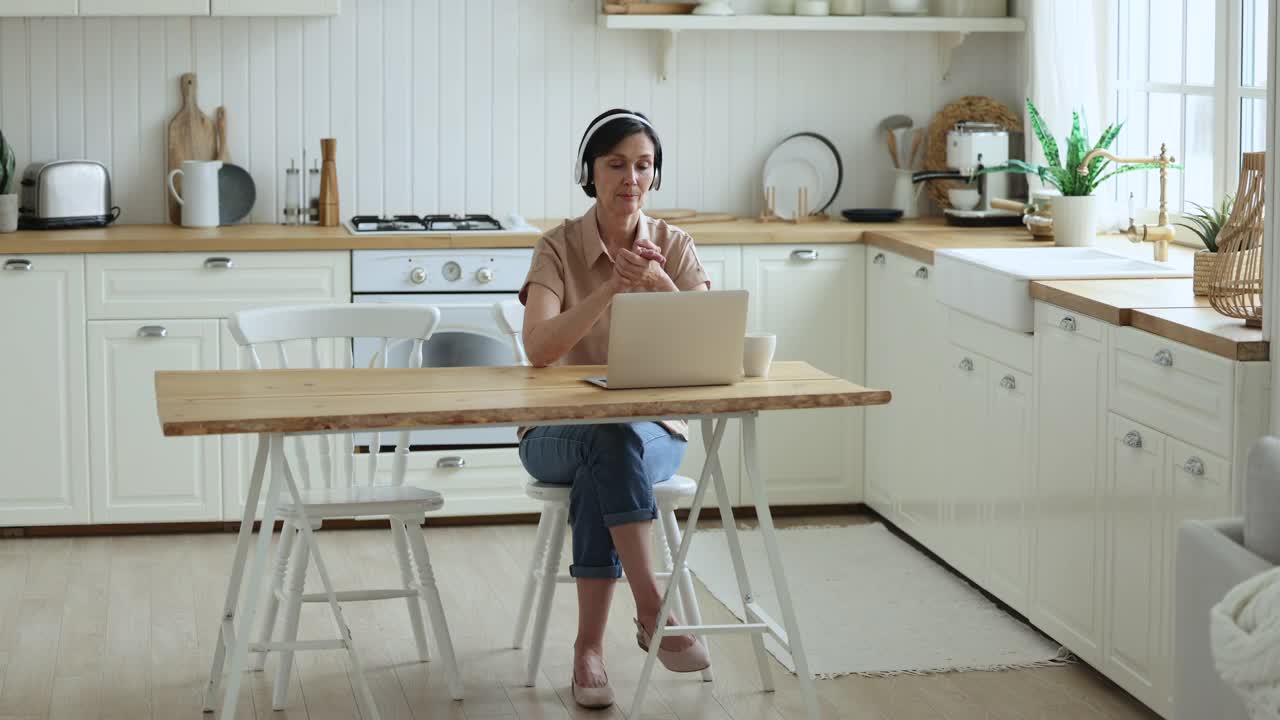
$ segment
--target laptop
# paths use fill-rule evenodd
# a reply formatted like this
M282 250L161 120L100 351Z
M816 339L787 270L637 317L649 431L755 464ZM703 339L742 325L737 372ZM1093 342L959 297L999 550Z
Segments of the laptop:
M745 290L724 291L641 293L629 293L616 295L612 301L607 376L584 378L588 382L609 389L652 388L733 384L742 378L748 294Z

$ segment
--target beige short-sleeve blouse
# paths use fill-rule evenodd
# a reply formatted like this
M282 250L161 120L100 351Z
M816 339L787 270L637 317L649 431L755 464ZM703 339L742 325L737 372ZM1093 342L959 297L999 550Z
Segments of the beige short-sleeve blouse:
M597 288L610 280L613 273L613 262L600 235L594 206L578 219L568 220L545 234L536 244L529 272L518 296L522 304L527 302L529 284L539 284L559 297L563 313L581 302ZM701 264L689 234L662 221L641 214L636 240L647 239L658 247L666 259L664 270L681 291L696 289L700 284L710 288L710 282ZM557 364L566 365L588 365L607 364L610 313L605 312L587 333ZM687 427L684 422L668 421L663 423L673 434L684 437Z

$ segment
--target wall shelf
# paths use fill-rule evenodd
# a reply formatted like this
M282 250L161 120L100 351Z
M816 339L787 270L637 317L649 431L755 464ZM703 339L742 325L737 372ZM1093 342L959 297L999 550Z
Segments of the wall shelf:
M663 39L660 76L664 81L673 69L677 34L682 31L716 31L733 30L756 31L832 31L925 32L940 33L938 62L940 75L944 80L949 73L952 51L962 43L968 34L976 32L1023 33L1026 28L1025 19L1016 17L981 18L870 16L831 16L819 17L776 15L739 15L729 16L600 14L599 21L601 28L620 30L654 30L663 32Z

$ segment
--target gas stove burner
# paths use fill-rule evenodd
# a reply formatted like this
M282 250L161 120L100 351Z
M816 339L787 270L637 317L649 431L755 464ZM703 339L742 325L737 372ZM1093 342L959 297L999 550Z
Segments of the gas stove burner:
M373 216L356 216L352 218L351 225L357 232L394 231L413 231L422 232L428 228L421 218L411 215L397 215L389 218Z
M484 214L450 215L437 214L423 216L422 221L427 230L442 231L495 231L502 230L503 226L492 216Z

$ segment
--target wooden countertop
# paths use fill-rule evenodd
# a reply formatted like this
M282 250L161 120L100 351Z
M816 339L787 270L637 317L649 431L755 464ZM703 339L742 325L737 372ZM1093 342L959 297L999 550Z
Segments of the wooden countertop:
M1132 326L1160 336L1234 360L1243 361L1264 361L1269 359L1269 343L1263 340L1261 329L1244 327L1243 321L1223 316L1210 307L1162 308L1134 309L1132 316Z
M165 436L177 436L270 432L332 432L356 430L492 424L530 424L558 420L582 420L636 417L677 417L764 410L878 405L890 402L890 391L868 389L817 370L805 362L774 362L769 378L749 378L729 386L607 391L582 381L587 376L603 374L604 366L570 366L540 369L524 367L472 367L413 369L369 369L157 372L155 378L157 408Z

